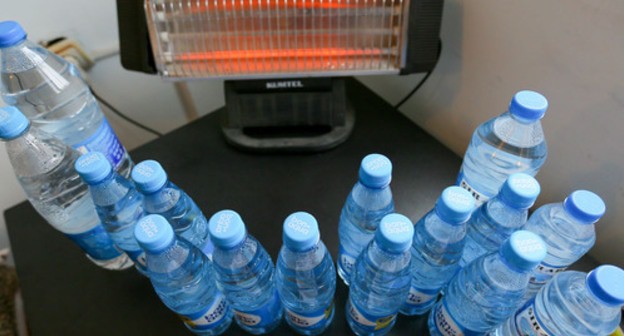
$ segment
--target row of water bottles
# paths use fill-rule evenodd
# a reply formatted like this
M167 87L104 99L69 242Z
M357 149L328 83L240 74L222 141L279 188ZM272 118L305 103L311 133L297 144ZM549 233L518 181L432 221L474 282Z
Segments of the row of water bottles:
M620 310L624 302L624 271L614 266L601 266L586 276L579 272L564 272L566 268L579 259L593 246L595 239L594 225L605 213L605 205L598 195L586 190L573 191L563 202L541 206L528 220L528 209L534 204L541 187L533 177L545 161L547 150L540 122L548 105L547 100L537 92L521 91L514 96L507 112L478 127L467 150L457 182L458 187L448 187L442 194L432 210L416 223L411 252L411 285L402 304L394 304L403 315L421 315L431 311L428 322L431 335L485 335L489 333L500 335L607 335L616 328L620 320ZM390 186L392 164L385 158L372 155L363 160L360 170L360 180L353 189L343 210L340 223L340 250L338 260L339 275L347 285L353 280L353 262L372 238L380 220L394 209ZM560 272L551 285L550 280Z
M589 250L595 241L594 224L605 212L604 204L597 195L585 190L574 191L564 202L542 206L528 219L528 211L541 190L533 177L546 160L546 145L540 123L548 105L544 96L524 90L515 95L506 113L481 125L474 133L455 187L445 189L432 210L413 226L407 218L395 213L390 185L392 165L386 157L376 154L365 157L359 171L359 180L348 197L339 221L340 250L337 262L338 274L350 288L346 307L348 325L358 335L382 335L390 332L399 311L405 315L421 315L431 311L428 324L433 335L479 335L491 332L500 335L604 335L614 329L620 318L620 306L624 303L623 270L613 266L601 266L589 274L562 271ZM4 101L16 107L0 109L0 133L17 176L34 208L53 226L77 243L96 264L109 269L123 269L133 265L149 277L163 303L180 315L191 330L199 334L218 334L227 330L233 315L242 328L252 333L268 333L280 323L283 305L289 325L302 334L319 334L332 322L335 279L332 261L319 237L317 223L309 213L293 213L284 223L284 245L278 259L277 273L265 249L247 233L240 216L232 211L221 211L208 221L190 197L170 182L159 163L148 160L134 166L74 66L28 41L22 28L14 22L1 22L0 26L1 92Z

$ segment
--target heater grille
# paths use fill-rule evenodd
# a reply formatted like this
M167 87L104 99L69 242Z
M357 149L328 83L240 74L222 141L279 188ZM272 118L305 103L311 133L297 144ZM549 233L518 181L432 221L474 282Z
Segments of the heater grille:
M225 78L248 78L376 74L397 74L405 62L407 11L409 0L222 0L215 1L173 0L145 0L145 7L149 32L157 68L162 76L181 79L214 77Z

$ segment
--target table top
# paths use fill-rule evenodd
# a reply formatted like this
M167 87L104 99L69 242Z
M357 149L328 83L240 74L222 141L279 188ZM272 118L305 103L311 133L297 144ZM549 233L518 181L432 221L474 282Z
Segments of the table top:
M149 158L161 162L171 180L185 190L196 202L208 218L218 210L229 208L240 213L250 233L258 239L275 261L281 244L281 228L284 219L294 211L308 211L317 218L323 240L335 260L338 249L338 222L340 211L349 192L356 181L360 161L367 154L375 152L385 154L394 163L392 187L397 211L416 221L432 207L438 195L445 187L454 183L462 160L375 94L357 81L348 79L347 92L356 113L355 129L349 139L337 148L322 153L304 154L258 154L239 151L226 144L219 127L219 113L213 113L134 150L131 154L135 163ZM51 228L33 209L29 203L24 202L6 211L5 216L21 286L29 328L31 335L159 335L188 334L181 321L159 301L148 280L133 269L122 271L107 271L99 268L86 259L79 249L60 233ZM344 308L348 290L339 278L336 296L337 312L327 335L348 335L350 331L345 319ZM426 335L426 319L400 317L390 335ZM284 322L273 334L278 335L294 335ZM227 335L244 335L234 322Z

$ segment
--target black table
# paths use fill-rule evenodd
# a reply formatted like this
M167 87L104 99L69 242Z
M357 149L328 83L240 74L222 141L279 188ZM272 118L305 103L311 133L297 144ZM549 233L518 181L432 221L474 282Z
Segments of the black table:
M250 232L261 242L275 261L281 244L281 229L283 221L290 213L301 210L311 212L318 220L322 238L335 260L338 248L337 224L341 208L356 179L359 163L366 154L374 152L386 154L394 164L392 187L397 211L415 221L428 211L443 188L453 183L462 160L368 89L354 80L348 80L347 92L356 112L355 130L349 139L336 149L316 154L255 154L242 152L229 147L220 133L218 113L213 113L133 151L132 156L136 163L145 159L157 159L168 172L170 179L190 194L208 217L225 207L239 211ZM119 272L103 270L94 265L64 236L50 227L33 209L29 203L24 202L6 211L5 216L22 290L28 324L32 335L163 335L188 334L181 321L159 301L148 280L132 269ZM344 308L347 289L338 278L337 312L327 335L346 335L351 333L345 321ZM425 335L426 319L400 317L391 335ZM293 334L284 323L273 334ZM233 323L227 335L244 335Z

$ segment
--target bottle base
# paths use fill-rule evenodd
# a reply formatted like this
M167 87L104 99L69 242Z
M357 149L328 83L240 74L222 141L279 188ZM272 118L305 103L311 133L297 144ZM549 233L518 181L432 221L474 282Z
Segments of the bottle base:
M231 325L233 319L232 318L231 314L230 312L230 316L225 319L219 326L212 329L206 330L202 330L194 329L189 326L185 324L185 325L193 334L201 336L212 336L221 335L225 333L229 328Z
M303 329L298 326L291 323L287 317L286 321L290 328L298 334L300 335L309 336L315 336L320 335L325 332L325 331L331 324L333 320L335 313L335 309L332 309L331 315L328 317L324 325L320 327L316 328L312 330L307 329Z
M280 312L273 322L265 327L251 327L242 323L237 319L236 318L236 322L240 328L246 332L251 334L256 335L268 334L275 330L280 324L282 319L283 312L280 308Z
M125 253L113 259L107 260L97 260L92 258L88 255L86 255L88 259L98 266L105 269L110 270L124 270L133 267L134 263Z

